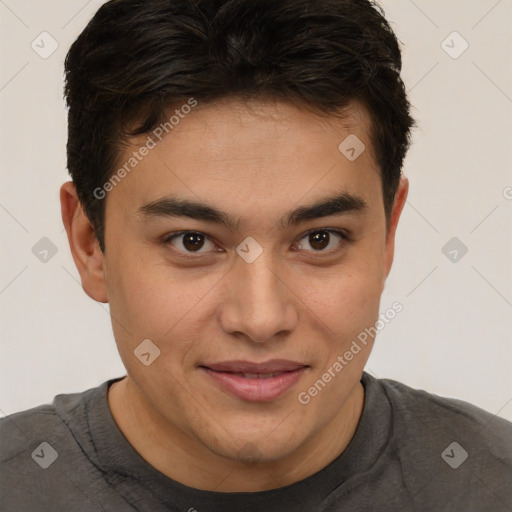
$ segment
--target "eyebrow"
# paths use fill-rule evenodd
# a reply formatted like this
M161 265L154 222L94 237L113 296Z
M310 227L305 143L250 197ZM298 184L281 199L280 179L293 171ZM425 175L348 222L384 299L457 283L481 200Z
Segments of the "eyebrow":
M221 224L235 231L240 222L228 214L208 204L172 196L166 196L140 207L136 212L146 218L171 217L185 217L201 221ZM305 221L328 216L355 213L363 213L368 207L367 203L360 197L348 193L342 192L321 199L312 204L299 207L285 215L277 224L282 228L298 225Z

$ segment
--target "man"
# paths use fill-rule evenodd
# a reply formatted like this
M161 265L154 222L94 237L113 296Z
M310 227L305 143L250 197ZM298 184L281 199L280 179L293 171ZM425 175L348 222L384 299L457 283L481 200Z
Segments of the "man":
M114 0L103 5L69 51L66 61L66 97L69 109L68 167L73 180L61 188L62 216L84 290L93 300L109 303L115 340L128 374L81 393L57 396L53 403L12 415L2 421L3 511L287 511L512 510L512 424L469 404L414 390L398 382L376 379L363 371L380 325L401 312L399 301L381 308L380 297L392 264L396 228L408 193L408 180L400 174L413 122L400 74L401 62L397 39L376 6L364 0Z

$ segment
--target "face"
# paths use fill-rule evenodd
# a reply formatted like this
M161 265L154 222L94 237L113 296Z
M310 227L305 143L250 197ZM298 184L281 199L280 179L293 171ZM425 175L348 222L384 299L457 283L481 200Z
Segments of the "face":
M392 261L393 234L386 230L381 182L368 135L369 118L363 107L353 103L342 118L319 116L284 103L240 103L234 100L192 109L108 193L106 199L105 252L102 264L116 343L130 379L141 400L162 428L178 432L211 452L232 459L246 457L249 449L262 460L272 460L286 456L305 444L337 418L359 381L373 343L370 337L349 362L343 357L361 332L378 321L380 296ZM356 158L360 145L342 152L338 147L347 136L356 136L367 148ZM119 168L148 140L144 136L119 156Z

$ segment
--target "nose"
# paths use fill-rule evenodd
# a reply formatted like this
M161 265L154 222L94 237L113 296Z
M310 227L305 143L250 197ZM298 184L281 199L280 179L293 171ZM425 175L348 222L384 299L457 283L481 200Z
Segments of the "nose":
M241 258L237 260L230 274L219 316L222 329L229 334L247 338L251 341L258 343L269 342L292 332L297 325L298 317L295 305L296 301L290 285L279 266L272 262L272 257L264 252L252 263L248 263Z

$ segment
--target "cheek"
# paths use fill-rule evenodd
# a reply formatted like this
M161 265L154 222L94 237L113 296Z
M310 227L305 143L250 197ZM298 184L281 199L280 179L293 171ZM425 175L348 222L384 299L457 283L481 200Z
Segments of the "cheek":
M330 367L336 378L331 379L338 384L329 387L329 391L323 397L330 395L333 401L337 403L344 398L344 394L358 378L368 359L373 345L372 328L378 320L381 294L381 273L377 270L376 260L364 260L361 256L354 264L348 265L343 270L340 268L337 276L333 275L328 285L317 290L317 294L322 293L323 299L322 304L317 304L316 311L323 322L326 335L324 349L318 351L316 378L320 378ZM333 365L338 361L337 366L333 370Z
M330 354L335 351L337 355L343 353L358 336L367 328L374 325L378 317L380 301L380 287L371 279L364 280L361 276L354 276L338 284L330 298L330 303L325 305L328 316L324 317L326 324L330 326L332 332L336 333L336 340L331 347Z
M304 302L310 306L327 325L337 332L341 329L348 334L353 334L353 329L364 328L369 320L373 321L378 314L381 293L383 288L384 278L382 262L383 253L374 247L370 249L355 251L345 260L330 271L321 275L312 275L309 279L302 283L303 296L307 298Z
M110 267L108 283L110 308L115 337L120 349L130 353L143 339L149 338L162 350L163 357L172 341L174 354L187 351L188 339L197 339L195 332L200 324L197 320L199 316L204 319L205 309L209 307L216 283L223 276L212 272L208 273L174 269L161 258L157 261L140 250L137 258L125 255L110 253L115 265ZM180 340L179 347L174 345L176 338Z

